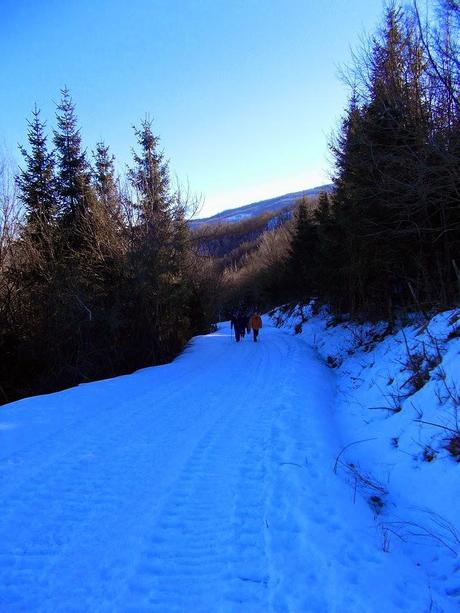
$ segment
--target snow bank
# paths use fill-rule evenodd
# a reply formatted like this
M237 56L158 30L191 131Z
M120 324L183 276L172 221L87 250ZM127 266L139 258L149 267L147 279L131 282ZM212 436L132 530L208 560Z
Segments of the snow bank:
M374 512L377 524L382 531L382 547L390 552L402 548L417 564L425 567L434 586L455 598L460 598L460 567L458 559L460 548L459 494L460 446L458 415L460 403L460 310L445 311L428 320L416 318L396 331L390 331L387 324L358 324L336 321L324 308L318 312L313 303L305 307L277 310L271 314L275 325L286 327L315 347L323 360L336 372L338 387L336 417L345 447L338 458L336 469L351 485L350 496L364 495Z

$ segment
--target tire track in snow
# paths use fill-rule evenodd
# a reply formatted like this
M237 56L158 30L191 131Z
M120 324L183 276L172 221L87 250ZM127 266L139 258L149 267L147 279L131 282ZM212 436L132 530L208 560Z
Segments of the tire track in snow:
M246 472L249 466L241 458L247 459L244 452L251 440L247 435L256 420L260 420L262 407L254 403L254 389L258 397L265 383L265 375L269 370L268 359L271 354L261 344L251 348L257 351L258 362L250 364L250 376L235 386L241 375L240 355L236 354L237 359L220 385L225 394L224 408L219 418L200 440L183 470L166 504L160 512L150 540L150 546L143 554L130 585L129 592L124 595L122 609L128 602L133 610L209 610L209 591L214 594L216 606L231 600L228 587L234 579L243 586L251 579L233 568L245 557L245 551L235 547L235 526L240 514L247 515L251 500L238 498L242 487L247 490ZM246 340L235 350L248 353L251 347ZM222 392L211 397L211 403L223 404ZM263 563L264 551L262 546L256 553Z
M60 594L71 601L78 598L83 608L84 592L100 589L104 577L92 572L97 552L105 558L104 550L111 538L121 536L116 530L122 516L132 523L132 507L137 508L137 521L146 508L150 514L156 505L152 503L151 479L142 478L154 466L156 448L174 447L180 438L175 415L163 416L163 430L155 424L158 411L175 405L196 387L197 381L192 379L181 383L174 392L168 391L158 398L154 390L131 403L127 402L111 417L97 415L69 441L57 439L51 451L52 463L47 457L28 479L20 480L4 499L0 524L0 582L3 587L0 601L28 606L34 602L37 587L44 600ZM78 574L84 572L91 578L84 591L79 587ZM10 527L15 521L19 509L21 513L20 530L12 531ZM94 540L94 523L102 519L104 523L97 527L99 542ZM69 587L69 577L75 575L74 595ZM113 565L110 559L107 564L109 570L108 581L113 575ZM37 585L37 569L46 579ZM78 566L74 565L75 547L78 554ZM163 465L157 473L166 474ZM149 414L152 403L157 410ZM172 465L166 469L174 474ZM102 472L100 462L105 465ZM140 502L145 499L144 508ZM123 531L129 526L121 526Z

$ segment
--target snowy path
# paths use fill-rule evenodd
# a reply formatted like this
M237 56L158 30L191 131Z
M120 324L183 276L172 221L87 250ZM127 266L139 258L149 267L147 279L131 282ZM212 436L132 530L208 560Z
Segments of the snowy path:
M195 339L191 347L171 365L143 370L133 375L87 385L49 396L32 398L0 409L0 611L165 611L316 611L321 612L426 611L431 600L425 576L410 562L385 555L369 509L361 500L353 504L351 491L331 471L340 444L333 427L334 378L303 340L266 326L257 345L247 338L237 346L225 325L218 333Z

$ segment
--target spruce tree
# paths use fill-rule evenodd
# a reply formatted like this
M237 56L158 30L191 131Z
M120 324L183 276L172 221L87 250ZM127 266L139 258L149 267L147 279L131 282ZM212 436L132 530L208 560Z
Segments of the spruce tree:
M133 151L134 166L128 170L128 177L136 192L137 200L136 204L140 221L151 232L154 224L164 224L170 216L173 203L173 198L171 192L168 164L164 157L164 153L159 150L159 138L153 134L151 121L144 119L141 123L140 128L134 128L135 133L140 151Z
M146 331L150 331L149 347L145 349L150 353L150 360L157 361L174 352L180 347L190 332L190 323L187 312L187 303L189 292L186 273L184 269L187 257L187 232L177 194L171 190L168 164L159 148L159 139L153 134L150 120L143 120L140 129L134 128L140 150L133 152L134 165L128 170L128 177L135 191L136 199L135 203L138 219L134 249L133 253L137 296L139 344L144 344L149 339Z
M114 166L114 156L110 153L109 146L101 141L96 144L96 149L93 153L94 162L93 183L98 197L106 202L112 200L117 193Z
M293 278L294 294L294 298L299 299L310 299L315 292L315 255L317 247L317 230L309 212L307 203L301 202L296 212L294 232L291 244L290 253L289 269Z
M32 120L28 122L28 134L29 150L20 145L20 150L24 158L25 164L24 168L20 168L16 180L19 198L25 206L26 215L16 258L17 265L22 259L21 275L25 285L31 293L28 299L34 305L36 317L41 307L45 308L43 294L45 287L52 279L55 268L57 242L56 219L58 204L58 196L54 172L55 166L54 154L48 150L45 129L45 122L41 122L39 109L35 106L32 116ZM23 289L22 295L25 300L26 294ZM31 320L30 312L26 316Z
M344 234L340 267L344 292L347 297L351 313L388 313L395 285L419 284L421 267L420 250L420 228L426 228L426 212L424 208L425 159L429 125L427 119L420 45L410 20L404 20L401 11L391 7L386 13L383 31L374 41L373 46L360 71L370 75L361 92L361 105L354 97L333 151L335 155L337 172L335 180L334 215Z
M122 216L121 195L118 188L115 176L114 160L114 156L110 153L109 146L102 142L98 142L93 153L94 165L93 163L92 182L98 203L98 207L101 219L111 226L112 230L118 232L122 232Z
M57 119L57 128L54 132L54 143L56 148L58 172L57 177L58 188L60 196L60 215L65 225L72 225L78 217L84 216L89 207L90 193L90 175L88 163L85 154L81 147L81 138L80 131L77 126L77 119L73 102L68 88L63 88L62 97L58 106Z
M20 149L25 161L25 167L20 169L16 180L19 191L19 197L25 206L27 222L30 230L30 234L35 240L39 240L47 226L53 223L57 210L57 202L56 183L54 175L55 160L53 153L48 151L47 138L44 131L45 123L40 120L40 110L35 106L32 119L28 124L28 139L30 151L20 145Z
M48 368L51 363L50 354L54 339L49 332L50 313L54 313L56 309L56 300L54 284L58 258L58 236L56 224L56 217L58 206L58 197L54 172L55 162L53 152L48 152L45 124L40 118L40 112L35 106L28 130L29 151L24 147L19 147L26 163L16 178L20 198L25 207L26 213L25 223L15 247L14 265L9 274L14 275L18 299L15 308L15 324L20 331L12 348L10 359L13 365L13 372L15 362L29 375L32 381L44 363Z

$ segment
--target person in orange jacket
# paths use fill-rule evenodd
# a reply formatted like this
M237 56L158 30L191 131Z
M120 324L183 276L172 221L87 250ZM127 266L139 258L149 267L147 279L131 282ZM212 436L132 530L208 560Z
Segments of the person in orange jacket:
M253 338L254 342L256 342L259 334L259 332L262 327L262 320L258 312L255 312L252 316L249 321L249 328L252 329L253 333Z

